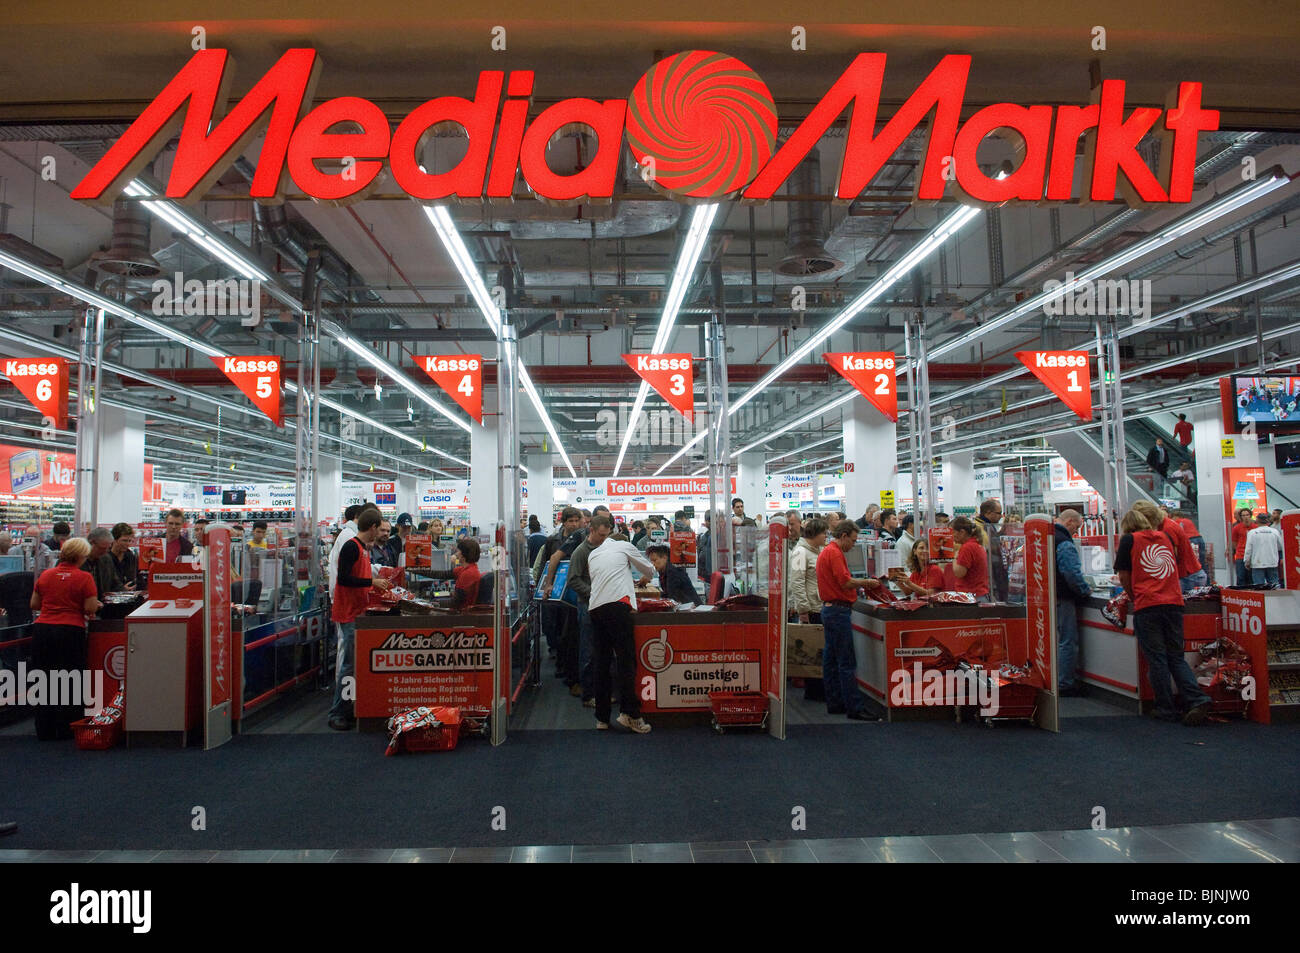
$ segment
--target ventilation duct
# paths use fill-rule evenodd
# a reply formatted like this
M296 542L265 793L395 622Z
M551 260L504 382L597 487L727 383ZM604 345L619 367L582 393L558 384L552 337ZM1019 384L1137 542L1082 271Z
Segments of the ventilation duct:
M787 195L806 197L789 202L787 208L787 254L775 267L776 274L795 278L820 275L839 267L843 263L830 255L825 246L827 234L823 213L817 202L808 197L821 195L819 151L814 149L799 164L786 184Z
M161 274L162 268L150 252L150 225L149 214L141 204L119 200L114 204L112 242L108 250L93 256L97 270L131 278L151 279Z

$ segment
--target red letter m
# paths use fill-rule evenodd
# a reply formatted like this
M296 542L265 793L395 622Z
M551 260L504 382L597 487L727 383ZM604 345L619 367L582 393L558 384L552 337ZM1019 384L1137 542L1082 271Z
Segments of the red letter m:
M214 49L197 52L70 195L75 199L109 203L152 161L166 142L180 129L179 145L165 195L184 201L198 201L258 134L269 109L270 120L250 194L268 200L278 193L289 138L302 112L311 105L313 89L319 66L314 49L292 49L286 52L229 114L225 115L230 73L227 51ZM213 129L214 115L225 116Z

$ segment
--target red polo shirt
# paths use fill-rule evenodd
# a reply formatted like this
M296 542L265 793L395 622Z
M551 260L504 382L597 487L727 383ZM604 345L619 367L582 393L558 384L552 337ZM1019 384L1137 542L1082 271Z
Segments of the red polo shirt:
M849 584L851 577L844 552L837 543L833 542L823 548L817 559L816 570L819 598L824 602L855 602L858 597L856 589Z
M1243 524L1238 522L1233 524L1231 534L1231 538L1234 545L1234 560L1242 560L1244 557L1247 534L1253 526L1248 524Z
M964 577L956 579L956 589L960 592L968 592L978 596L989 596L989 581L988 558L985 548L974 538L969 538L960 548L956 556L955 564L965 567L967 571Z
M41 596L41 607L35 622L51 625L70 625L84 627L86 623L84 607L85 599L97 597L97 587L91 574L69 563L61 563L44 571L35 583L35 592Z

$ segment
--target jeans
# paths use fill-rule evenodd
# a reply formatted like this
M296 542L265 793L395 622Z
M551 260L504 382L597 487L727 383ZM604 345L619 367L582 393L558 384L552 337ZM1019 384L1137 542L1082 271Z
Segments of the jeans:
M1267 584L1273 586L1277 586L1279 581L1278 568L1276 566L1267 568L1254 568L1251 570L1254 585L1258 585Z
M1250 575L1245 566L1244 559L1238 559L1234 562L1236 574L1236 587L1244 587L1250 586Z
M578 648L578 662L580 673L580 679L584 701L594 697L594 684L592 658L593 650L593 628L589 612L586 604L580 602L578 608L579 643Z
M1079 650L1080 638L1076 603L1072 599L1057 601L1056 607L1058 640L1058 690L1069 690L1075 688L1075 674Z
M636 653L634 633L634 612L627 603L617 602L601 605L590 611L593 639L593 675L597 720L606 724L610 721L612 688L610 670L611 654L617 662L618 678L618 693L621 713L635 719L640 717L640 697L636 689Z
M1171 688L1171 677L1177 685L1185 710L1207 703L1210 699L1200 688L1193 673L1184 656L1183 627L1183 610L1181 606L1156 606L1137 611L1133 616L1134 632L1147 663L1149 679L1157 712L1172 713L1176 711Z
M354 717L355 680L354 676L355 666L355 641L356 625L355 620L347 623L336 623L338 634L338 640L335 664L336 676L333 703L329 713L330 718L340 717L350 719ZM343 699L343 687L345 679L352 679L350 694L353 698Z
M558 632L560 623L559 608L553 601L543 601L541 608L541 627L548 649L553 653L557 651Z
M823 671L824 691L828 710L833 711L841 709L848 713L861 712L864 706L856 681L856 656L853 643L850 608L828 604L823 606L821 613L825 642L823 654Z
M1181 591L1185 594L1196 588L1208 585L1208 573L1203 569L1191 574L1180 579L1180 585Z

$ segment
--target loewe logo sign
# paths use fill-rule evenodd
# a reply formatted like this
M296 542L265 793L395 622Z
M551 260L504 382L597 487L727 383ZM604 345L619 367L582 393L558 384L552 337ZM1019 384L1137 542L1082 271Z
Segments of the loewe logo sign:
M1124 81L1105 80L1089 106L993 104L960 121L972 57L945 55L882 128L876 131L887 54L859 53L785 143L776 148L777 118L772 94L754 71L732 56L703 50L679 53L658 62L635 84L628 99L564 99L530 118L534 71L481 71L473 99L443 95L416 108L394 127L377 105L360 97L339 97L313 107L313 91L321 66L315 49L289 49L227 114L226 101L232 66L227 50L198 51L71 194L75 199L112 201L179 130L179 144L165 194L181 201L198 201L258 134L266 132L250 194L267 202L281 196L288 179L312 199L342 203L357 201L378 188L386 167L397 190L423 202L485 198L508 202L519 173L536 196L553 202L608 201L614 193L624 135L646 181L679 200L735 198L758 202L769 200L835 120L850 111L836 198L849 202L865 188L913 130L928 119L929 137L914 196L921 201L939 200L951 182L962 199L974 203L1071 201L1078 139L1087 136L1082 200L1110 202L1121 196L1131 204L1186 203L1191 199L1198 133L1219 128L1219 112L1201 108L1202 84L1183 81L1163 108L1136 107L1126 113ZM575 124L591 129L599 144L584 168L566 176L553 172L546 162L546 147L557 133ZM453 168L435 173L422 166L423 146L438 126L460 126L470 139L466 154ZM988 177L977 167L976 150L989 135L1009 136L1024 146L1018 168L1002 179ZM1149 168L1135 148L1157 126L1164 140L1158 173Z

